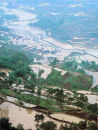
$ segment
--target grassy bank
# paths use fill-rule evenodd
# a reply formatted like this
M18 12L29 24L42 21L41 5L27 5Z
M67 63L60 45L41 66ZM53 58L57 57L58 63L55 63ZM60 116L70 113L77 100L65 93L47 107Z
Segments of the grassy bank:
M32 95L31 97L31 95L23 94L18 93L8 89L1 89L0 92L7 95L14 97L20 100L24 101L28 103L30 103L41 106L42 107L44 107L48 109L52 112L62 112L62 111L59 107L55 107L59 105L58 104L57 102L50 99L44 99L40 97L36 97Z

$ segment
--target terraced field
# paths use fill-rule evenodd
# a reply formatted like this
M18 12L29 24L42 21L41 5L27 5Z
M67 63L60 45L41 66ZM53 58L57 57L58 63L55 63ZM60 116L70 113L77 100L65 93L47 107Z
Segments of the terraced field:
M79 63L83 60L94 61L98 63L98 56L97 58L98 52L98 36L97 38L98 29L96 20L97 16L96 12L97 12L97 8L98 2L96 1L92 2L89 0L86 4L80 0L78 2L72 0L72 4L70 4L70 2L63 0L65 1L58 1L57 5L56 3L55 5L55 1L46 1L42 0L41 2L37 1L30 0L29 2L24 1L23 3L16 1L14 3L10 0L8 3L6 0L4 2L0 2L0 11L2 12L1 19L0 24L1 22L0 29L0 40L2 44L12 44L25 45L23 48L24 51L30 54L34 53L38 55L41 59L40 62L43 62L48 63L47 59L51 57L53 58L57 58L61 61L63 61L65 57L70 57L71 54L71 59L76 59ZM90 10L92 6L90 5L94 5L96 11L91 11ZM75 57L72 52L77 53ZM17 9L16 5L19 4L19 5ZM89 21L88 24L84 24L88 21ZM89 10L85 9L88 8ZM66 11L65 9L66 6Z

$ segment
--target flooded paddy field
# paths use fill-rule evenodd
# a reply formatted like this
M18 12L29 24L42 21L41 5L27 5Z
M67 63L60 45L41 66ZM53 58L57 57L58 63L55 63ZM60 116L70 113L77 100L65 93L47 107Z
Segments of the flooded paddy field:
M35 116L37 114L42 114L40 113L39 113L33 110L22 108L11 103L5 102L1 104L0 107L0 111L2 112L0 116L2 117L6 116L4 117L9 117L10 122L15 126L16 126L21 123L21 125L22 123L25 130L29 129L36 130L36 129L35 125L36 127ZM45 118L45 121L53 121L53 120L49 118L45 115L44 114ZM59 128L61 123L60 123L56 121L54 121L57 125L58 129Z
M9 117L10 122L15 126L16 126L21 123L23 126L25 130L29 129L36 130L36 129L35 125L36 127L35 116L37 114L42 114L38 112L37 111L24 108L17 106L14 104L7 102L5 102L1 104L0 107L0 117ZM77 123L81 121L82 119L83 121L83 119L76 117L66 114L52 114L51 117L61 120L71 122ZM45 121L53 121L57 124L57 128L59 128L61 124L65 124L64 123L57 121L54 120L50 118L44 114L45 118L44 122Z

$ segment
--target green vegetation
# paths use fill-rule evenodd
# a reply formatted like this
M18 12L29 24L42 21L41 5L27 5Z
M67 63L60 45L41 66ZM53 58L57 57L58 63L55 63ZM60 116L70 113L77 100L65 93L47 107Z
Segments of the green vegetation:
M94 71L98 72L98 64L96 64L93 60L92 62L86 61L82 61L82 65L85 69Z
M49 99L45 99L38 95L39 96L35 96L32 94L33 95L25 94L21 94L21 92L17 90L18 91L14 91L7 89L1 89L0 92L5 94L8 95L12 96L20 100L30 103L41 106L42 107L49 109L52 112L68 112L67 108L66 110L66 105L63 105L67 103L69 105L73 105L81 108L81 111L79 109L79 112L83 112L87 113L88 115L92 114L94 115L98 114L98 108L97 104L92 104L94 105L88 104L88 98L82 94L81 95L79 94L74 94L73 98L72 96L71 98L69 94L67 96L67 94L65 95L63 90L61 89L50 89L46 91L48 91L48 95ZM53 95L55 96L52 96ZM52 100L53 99L55 100ZM70 113L70 110L69 111Z
M96 103L94 104L89 104L87 108L89 112L94 113L92 114L98 115L98 104Z
M60 72L57 71L53 69L51 74L49 75L48 76L46 80L46 84L53 86L60 86L60 88L63 84L63 76L61 76Z
M35 122L37 122L36 127L38 130L39 126L40 121L42 123L43 122L45 117L44 116L43 114L36 114L35 117Z
M36 77L36 76L31 70L29 66L29 62L30 64L28 57L23 54L24 53L18 52L16 51L11 53L10 55L6 52L4 56L3 55L3 54L5 51L1 53L0 60L0 67L3 68L8 68L12 70L10 74L9 75L9 82L12 83L20 84L24 84L26 88L28 88L32 90L33 93L34 91L34 86L36 86L36 84L41 85L39 86L45 85L56 86L69 89L70 90L80 90L80 89L84 90L88 90L92 85L92 81L91 77L87 76L82 69L78 69L78 65L76 61L63 62L65 63L62 66L63 69L67 69L72 71L67 73L63 76L62 77L61 73L53 69L51 74L49 75L48 76L46 80L40 78L40 77L43 72L42 70L38 73L39 81ZM59 61L55 58L53 62L51 63L54 68L58 63ZM4 50L6 50L5 47ZM8 54L8 58L7 55L7 53ZM77 73L74 73L75 71ZM10 52L12 51L11 49ZM73 70L74 72L72 72ZM30 76L30 80L29 78Z
M55 58L48 57L51 67L58 67L63 69L69 71L69 72L62 76L61 73L53 69L51 74L47 78L46 80L41 78L41 74L43 73L43 70L39 70L38 79L36 75L30 68L29 65L33 60L36 57L37 60L42 59L42 54L40 57L39 54L42 51L43 54L50 51L45 51L42 49L30 48L30 50L21 50L27 46L23 45L20 46L16 45L12 45L11 39L15 40L15 39L19 40L22 39L30 41L32 36L33 41L38 42L48 43L48 41L45 41L44 33L36 35L29 32L24 32L23 36L7 28L3 23L11 23L16 20L16 24L19 19L15 14L11 15L12 14L5 14L5 9L6 11L8 7L8 11L14 8L15 10L19 4L19 7L26 5L24 10L29 13L33 13L31 8L32 4L32 0L27 1L27 0L20 1L18 0L14 2L14 6L12 0L9 1L7 6L1 2L0 3L3 7L0 10L0 68L8 69L11 71L8 77L5 72L0 72L0 90L1 92L19 99L19 104L23 105L22 100L31 103L47 108L53 112L66 112L67 110L66 105L73 105L81 108L82 109L77 111L82 112L89 114L96 115L98 114L98 104L89 104L87 96L77 94L76 91L79 90L88 90L91 88L91 90L98 93L98 85L94 88L92 88L92 77L86 75L84 69L98 72L98 65L94 62L83 61L81 65L74 60L69 60L65 59L62 63ZM49 4L43 4L42 2L38 1L33 2L34 7L36 7L35 13L38 17L38 21L34 23L29 23L29 26L34 26L41 29L45 31L47 36L51 34L51 38L62 41L62 42L67 43L73 46L74 43L78 44L79 42L79 47L85 47L97 49L97 25L97 7L98 9L96 2L91 2L93 3L88 2L85 4L81 0L81 5L74 2L74 0L70 6L70 2L65 0L56 2L58 0L48 1ZM59 129L61 130L96 130L98 126L94 123L81 122L78 124L72 124L68 126L63 126ZM43 123L44 119L43 115L36 115L35 120L38 124L41 123L41 125L38 125L37 129L46 130L56 130L57 128L56 123L49 121ZM16 129L19 130L23 130L21 124L15 128L10 124L8 119L4 118L0 120L0 129L5 130L12 130ZM83 55L87 54L84 50L82 54L81 49L79 53L77 48L76 52L71 53L68 59L72 56L72 58ZM74 92L74 96L70 94L65 94L64 88ZM79 12L80 8L77 6L80 6L83 5L81 8L85 13ZM55 55L55 53L59 51L56 49L50 53ZM25 92L30 92L30 94L22 94L23 90ZM51 86L57 86L57 89L52 88ZM51 39L48 44L52 45ZM78 8L73 11L73 7ZM33 93L37 95L38 96L34 96ZM56 48L55 44L53 48ZM20 89L23 85L22 90ZM90 6L93 4L95 6ZM59 12L57 11L59 7ZM16 84L15 88L13 86ZM73 5L76 4L76 6ZM90 11L93 10L93 12Z
M78 63L74 60L69 61L65 61L67 60L65 59L63 64L61 64L61 68L64 70L68 70L66 71L70 70L68 71L78 72L84 74L85 74L85 72L82 68L78 68L79 64L80 63Z
M91 91L94 92L98 93L98 85L93 88L91 88Z
M0 92L5 94L8 95L12 96L20 100L22 100L26 102L41 106L42 107L48 108L50 111L57 112L61 112L61 109L60 108L56 108L55 104L56 105L58 105L58 102L54 101L51 99L44 99L40 97L40 98L36 96L36 97L32 95L31 97L31 95L21 94L19 91L15 92L11 90L7 89L1 89Z
M20 52L18 52L12 55L7 57L8 56L2 56L1 54L0 59L0 67L3 68L9 68L15 70L19 64L22 65L23 64L24 65L29 63L29 61L27 57L22 53Z
M56 130L57 129L57 125L52 121L48 121L43 123L40 125L40 128L43 130Z
M22 84L24 83L26 87L29 83L29 87L31 84L31 86L35 86L36 82L36 74L34 74L34 72L30 69L29 65L30 63L28 58L23 53L19 52L14 51L16 52L12 53L12 55L4 56L3 57L3 53L0 57L0 67L4 69L9 69L12 71L9 73L9 77L7 79L8 82L12 84L12 83L16 84L14 83L18 84ZM0 75L4 77L4 74L2 73L0 73ZM3 84L3 81L2 82Z
M36 114L35 117L35 122L37 122L36 126L37 130L41 129L42 130L47 130L45 129L50 130L56 130L57 126L53 121L51 121L43 122L45 118L43 114ZM40 123L40 124L39 125L39 123Z
M81 112L83 111L89 115L90 114L96 115L98 112L97 110L95 111L92 109L97 109L97 106L96 104L92 105L88 104L88 99L82 95L75 94L74 97L69 96L71 95L64 94L64 92L63 88L65 88L71 90L88 90L91 88L92 84L92 77L88 76L84 73L82 69L78 69L77 64L74 62L72 62L64 63L63 69L65 69L65 70L70 66L68 70L71 70L63 75L60 74L62 73L54 69L52 70L51 74L49 74L46 80L41 78L41 74L44 72L41 70L38 75L39 79L37 77L35 73L31 70L29 66L30 62L27 56L26 56L21 52L14 52L16 53L12 53L12 55L5 56L1 55L0 60L0 67L6 69L10 69L11 71L7 77L4 72L0 72L0 77L2 77L5 79L1 80L0 81L0 92L14 97L20 100L19 101L18 103L21 105L24 105L22 101L23 101L37 105L48 109L50 113L51 112L66 112L68 111L66 105L74 105L81 108ZM52 123L50 122L44 122L44 124L40 126L42 130L44 130L46 128L50 130L52 125L53 126L55 127L54 130L57 127ZM19 85L23 85L25 91L29 91L33 94L25 94L21 93L24 91L20 90L17 90L20 89L19 86ZM54 59L53 63L52 61L52 66L55 67L58 63L59 61L56 59ZM42 119L42 117L36 117L36 122L40 122L42 123L44 119ZM12 84L16 84L16 86L18 89L16 88L16 89L12 90ZM56 89L52 88L48 88L47 86L57 86L58 88ZM46 90L46 91L45 95L42 94L42 90ZM35 93L35 89L37 90L36 92L37 96L34 96L33 93ZM21 129L21 125L17 127Z
M60 126L59 130L97 130L98 126L98 123L85 121L82 121L78 123L79 124L72 123L69 125L65 124L64 126L64 124ZM39 129L44 130L56 130L57 128L57 124L56 124L52 121L43 122L44 120L44 115L42 114L37 114L36 113L35 118L36 123L37 121L36 130L41 130ZM0 121L0 129L3 130L24 130L23 126L20 124L17 125L17 128L13 127L11 123L10 123L8 118L1 118Z
M29 74L30 73L30 69L28 65L29 64L29 60L28 59L23 53L19 52L16 53L12 55L7 57L8 56L2 56L1 54L0 59L0 67L3 68L7 68L8 70L8 68L12 70L13 70L10 74L9 79L14 82L17 76L18 77L24 77L24 76Z
M21 124L17 125L17 128L13 127L11 123L10 124L9 119L4 117L5 118L1 118L0 121L0 130L24 130Z
M78 73L74 74L76 73L69 72L67 73L63 76L62 77L61 73L53 69L51 74L49 75L48 76L45 82L47 83L45 84L52 86L56 86L69 89L70 90L89 90L91 88L92 84L92 78L84 74Z
M68 126L66 124L65 126L63 125L62 124L60 130L97 130L98 126L98 124L93 122L82 121L77 124L73 123Z
M76 71L78 67L78 63L75 61L66 61L66 59L62 66L62 69L71 70L72 70Z
M38 74L38 77L41 78L41 76L44 72L44 70L40 70Z
M59 59L58 61L56 57L50 64L50 66L55 67L57 67L59 62Z
M91 88L92 84L92 78L86 75L82 74L78 75L70 75L65 81L65 83L68 89L71 90L89 90Z
M3 72L0 72L0 77L1 77L5 78L6 76L7 75Z

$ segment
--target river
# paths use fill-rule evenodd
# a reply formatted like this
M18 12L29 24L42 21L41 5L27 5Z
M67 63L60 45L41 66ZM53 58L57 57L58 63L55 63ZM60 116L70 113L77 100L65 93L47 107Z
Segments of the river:
M98 72L94 72L86 70L85 69L86 74L91 76L92 74L93 78L93 82L92 87L93 89L97 84L98 86Z

